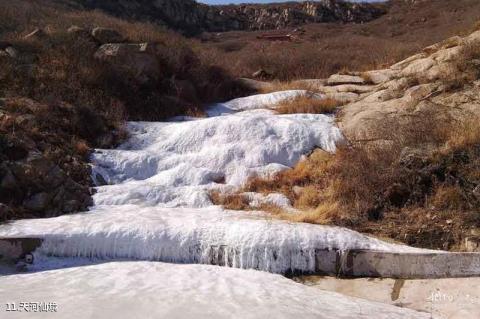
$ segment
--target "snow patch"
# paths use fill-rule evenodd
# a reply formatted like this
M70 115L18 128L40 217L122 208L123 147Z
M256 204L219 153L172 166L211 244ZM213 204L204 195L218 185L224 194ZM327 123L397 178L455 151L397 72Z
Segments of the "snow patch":
M301 97L308 97L312 99L323 99L327 97L323 94L315 93L305 90L289 90L285 91L282 91L239 98L223 103L219 103L213 106L207 113L210 116L224 115L246 110L263 109L272 109L282 102L295 99Z
M54 317L71 319L80 318L264 318L305 318L328 319L332 318L389 319L429 318L428 314L342 295L334 292L323 291L294 282L281 276L259 272L200 265L179 265L145 262L111 262L97 265L62 269L37 273L5 276L0 278L0 299L9 302L42 301L57 302L58 310ZM12 312L7 317L11 318L26 317L25 314Z

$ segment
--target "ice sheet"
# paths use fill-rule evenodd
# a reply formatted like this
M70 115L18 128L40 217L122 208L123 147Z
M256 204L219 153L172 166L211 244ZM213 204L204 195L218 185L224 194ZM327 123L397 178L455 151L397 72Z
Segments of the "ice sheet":
M140 318L312 318L321 319L341 318L372 319L398 319L431 318L428 314L345 296L336 293L324 291L302 285L280 276L251 270L242 270L220 267L200 265L180 265L145 262L111 262L97 265L63 269L36 273L0 277L0 301L5 302L15 302L18 306L20 302L55 302L59 310L55 313L6 313L6 318L111 318L121 319Z

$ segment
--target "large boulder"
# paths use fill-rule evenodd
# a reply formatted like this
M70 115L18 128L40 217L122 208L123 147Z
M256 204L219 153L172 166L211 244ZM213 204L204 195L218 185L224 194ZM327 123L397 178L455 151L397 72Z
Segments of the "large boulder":
M5 221L12 218L13 216L13 212L11 208L7 205L2 203L0 203L0 222L3 221Z
M101 44L114 43L120 43L126 40L125 39L118 31L112 29L99 27L97 27L92 30L92 35L95 39L97 41Z
M327 81L327 84L332 86L334 85L353 84L357 84L361 85L366 84L366 83L365 79L359 76L347 75L338 74L334 74L329 77Z
M83 38L87 39L92 37L91 33L86 29L78 26L73 25L67 29L67 33L74 36L78 38Z
M50 200L50 198L49 194L45 192L41 192L34 195L27 199L24 203L24 207L30 210L37 212L48 209L47 208Z
M154 53L155 51L152 44L144 43L139 44L123 43L109 43L101 46L95 54L95 57L110 64L118 73L131 75L140 82L145 83L152 79L157 79L159 76L160 67L157 59Z
M19 54L17 50L12 46L9 46L3 49L0 49L0 56L7 57L14 59L18 58Z

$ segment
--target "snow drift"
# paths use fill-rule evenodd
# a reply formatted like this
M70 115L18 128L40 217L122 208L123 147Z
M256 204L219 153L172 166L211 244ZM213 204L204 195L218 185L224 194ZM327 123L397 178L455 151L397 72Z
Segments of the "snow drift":
M45 313L45 317L52 316L59 318L239 318L317 318L400 319L431 318L428 314L345 296L331 292L323 291L294 282L281 276L253 271L232 269L201 265L178 265L144 262L114 262L97 265L63 269L38 273L7 276L0 279L0 299L7 302L14 301L52 301L58 304L58 313ZM33 315L30 313L12 313L7 314L7 318L25 318ZM48 299L44 297L48 286Z

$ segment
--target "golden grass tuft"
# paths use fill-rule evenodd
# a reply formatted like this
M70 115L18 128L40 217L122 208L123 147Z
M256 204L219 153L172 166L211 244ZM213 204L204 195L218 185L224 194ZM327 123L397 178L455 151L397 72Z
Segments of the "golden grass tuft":
M278 113L283 114L308 113L316 114L331 113L335 111L338 107L343 104L333 98L317 99L305 96L293 99L285 101L276 106L275 109Z
M480 118L476 117L472 119L461 125L457 125L449 130L449 135L448 140L446 144L446 149L448 150L463 149L473 147L480 144Z
M435 209L444 210L463 210L467 208L465 204L466 203L466 199L460 187L456 185L455 186L443 185L438 187L433 195L431 199L431 203Z
M74 148L77 154L78 153L80 155L85 157L89 155L91 150L86 141L82 140L78 140L74 145Z
M299 80L300 81L280 81L276 80L274 81L268 82L268 84L263 87L260 93L271 93L280 91L295 90L304 90L312 92L316 92L321 93L320 89L322 85L315 85L311 82Z
M250 208L249 202L247 197L241 194L236 193L234 194L223 194L217 191L213 191L209 194L211 202L217 205L222 205L225 209L234 210L249 210Z

